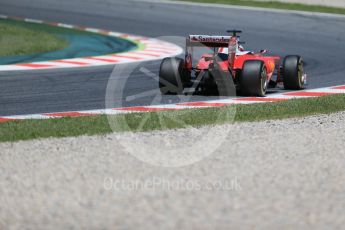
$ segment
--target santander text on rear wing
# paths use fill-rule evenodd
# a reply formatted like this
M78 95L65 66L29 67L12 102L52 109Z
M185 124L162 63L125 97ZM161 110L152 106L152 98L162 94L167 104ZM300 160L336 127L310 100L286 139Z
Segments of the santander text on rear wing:
M186 40L187 40L187 46L196 46L215 47L228 47L231 36L220 36L202 35L189 35Z
M235 56L238 49L238 37L235 33L234 36L221 36L199 35L189 35L186 40L186 48L185 65L187 69L192 69L193 67L193 57L192 59L193 53L193 47L205 47L214 48L214 54L218 53L219 48L227 47L228 49L228 61L231 67L233 67L234 63Z

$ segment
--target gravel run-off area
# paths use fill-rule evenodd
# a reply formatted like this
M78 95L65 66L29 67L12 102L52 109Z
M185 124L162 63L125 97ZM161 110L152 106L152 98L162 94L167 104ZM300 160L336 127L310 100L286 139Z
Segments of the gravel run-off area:
M345 111L337 114L253 123L229 124L217 126L145 133L110 134L105 136L86 136L75 138L49 139L0 144L0 229L177 229L323 229L344 229L345 223ZM182 164L189 161L182 156L196 157L199 152L189 150L188 146L202 147L212 153L199 161L182 167L171 167L153 166L148 158L135 154L134 150L140 153L150 150L154 159L161 157L162 162L170 160L172 146L182 146L176 154ZM194 137L202 132L209 136L209 143L198 144ZM223 138L220 145L212 150L212 144L219 138Z

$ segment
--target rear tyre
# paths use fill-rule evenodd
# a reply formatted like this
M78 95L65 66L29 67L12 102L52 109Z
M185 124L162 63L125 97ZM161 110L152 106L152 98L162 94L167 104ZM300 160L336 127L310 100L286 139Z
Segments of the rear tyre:
M183 92L184 86L188 79L188 75L187 71L185 71L184 67L184 63L183 59L179 58L165 58L162 62L160 67L159 78L159 87L162 94L180 94Z
M244 63L240 80L240 90L241 94L248 96L255 96L264 97L266 93L267 87L267 72L263 61L257 60L249 60Z
M235 94L235 90L234 81L230 71L224 71L216 60L214 63L213 67L209 69L212 74L216 85L217 95L220 96L234 96Z
M206 71L204 72L203 81L203 88L204 88L203 92L205 96L215 96L219 94L218 91L217 85L214 79L214 77L210 71Z
M282 74L283 78L284 88L288 90L298 90L303 88L304 86L303 73L303 61L301 57L296 55L285 56L283 63L282 70Z

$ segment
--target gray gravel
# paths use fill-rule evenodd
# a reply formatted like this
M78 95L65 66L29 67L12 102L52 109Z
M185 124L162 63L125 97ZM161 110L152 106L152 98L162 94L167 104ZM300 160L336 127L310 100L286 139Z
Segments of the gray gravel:
M344 160L345 124L345 112L335 114L295 119L226 125L196 129L174 130L170 132L159 132L131 134L114 134L102 136L40 140L0 144L0 229L266 229L344 229L345 219L345 164ZM127 146L137 146L139 152L151 145L154 155L159 149L163 157L167 148L175 144L186 143L196 135L205 131L219 137L223 132L230 131L221 146L209 156L199 162L183 167L172 168L153 166L139 160L125 150ZM194 154L182 150L180 154L187 155ZM208 143L204 143L204 147L208 148ZM161 142L170 139L169 143Z

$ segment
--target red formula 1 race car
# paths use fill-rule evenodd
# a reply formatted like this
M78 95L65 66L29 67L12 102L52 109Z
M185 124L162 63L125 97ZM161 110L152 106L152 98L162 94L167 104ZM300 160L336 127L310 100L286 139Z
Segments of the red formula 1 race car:
M196 92L200 92L209 95L218 95L225 96L229 95L229 88L235 88L238 94L252 96L265 96L267 88L274 87L279 83L283 83L285 89L296 90L304 88L307 76L303 72L303 61L301 57L297 55L292 55L286 56L283 60L278 56L270 56L266 55L267 50L262 50L258 53L254 53L249 51L244 51L238 36L241 31L236 30L226 31L233 34L230 36L189 35L186 40L186 50L185 59L177 58L166 58L161 62L159 77L159 86L162 94L181 94L185 88L194 87ZM202 55L194 67L193 63L193 55L195 47L201 47L208 48L211 52Z

